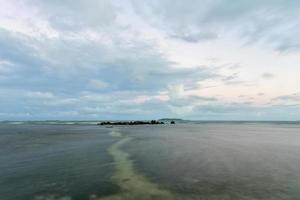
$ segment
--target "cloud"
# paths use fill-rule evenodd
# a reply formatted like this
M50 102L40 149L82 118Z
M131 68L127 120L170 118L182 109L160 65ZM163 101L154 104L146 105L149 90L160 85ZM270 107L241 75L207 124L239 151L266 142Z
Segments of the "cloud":
M28 97L36 99L52 100L55 98L53 94L54 93L48 92L42 92L36 91L38 92L28 92L27 95Z
M253 105L249 102L240 102L246 99L234 99L229 95L245 90L245 75L251 71L244 70L244 63L238 66L230 64L217 65L224 60L216 58L208 62L200 58L208 52L195 51L192 45L210 45L210 42L222 41L233 42L243 45L257 44L270 46L275 50L283 52L297 51L299 42L299 3L277 1L241 1L234 3L228 0L206 1L155 0L143 2L134 0L122 1L94 0L88 1L78 0L57 1L13 0L9 2L3 1L0 10L0 119L110 119L134 119L168 117L174 115L190 118L206 118L240 119L249 117L258 118L258 113L283 113L286 108L278 106L288 99L295 104L299 101L297 95L282 95L273 100L273 107ZM181 61L181 56L190 63L190 52L200 57L188 65ZM261 78L267 79L274 78L273 71L266 73L260 70ZM239 55L234 55L223 62L234 63ZM183 54L171 55L176 49L181 49ZM180 57L177 62L173 61L176 56ZM261 114L262 119L268 115ZM254 91L256 96L259 91ZM211 47L206 51L212 51ZM268 98L267 94L262 98ZM225 100L226 95L230 96Z
M33 103L37 106L49 106L53 107L53 106L57 107L74 106L79 100L75 98L66 97L54 95L54 94L50 92L32 91L27 91L29 92L25 92L25 96L28 100L29 101Z
M295 51L299 50L300 40L298 36L300 32L299 24L300 14L300 5L298 1L289 2L278 0L268 0L264 1L252 0L253 1L245 0L233 3L229 0L220 0L216 1L210 0L201 1L193 0L184 1L176 0L171 0L142 2L133 0L133 4L137 13L154 26L158 27L172 37L175 36L189 42L197 42L201 40L210 40L214 39L225 38L230 35L234 35L240 38L240 44L247 44L262 43L272 48L277 51Z
M284 95L276 97L271 100L275 101L292 101L300 103L300 93L295 93L288 95Z
M256 95L260 96L264 96L266 94L262 92L261 92Z
M0 48L0 54L1 66L9 67L9 78L0 80L0 89L5 89L3 100L1 107L6 107L3 113L16 113L15 117L39 118L56 117L56 112L62 113L60 117L64 117L68 114L73 115L69 118L79 118L85 116L89 118L95 118L100 116L111 117L124 117L126 112L131 116L142 116L147 113L153 116L158 114L154 112L165 113L170 112L167 106L168 96L159 94L163 91L168 92L168 88L176 85L193 86L199 81L208 79L218 75L204 66L188 68L175 67L176 63L170 61L152 46L152 43L138 40L121 42L122 36L111 35L111 43L109 44L83 38L73 38L68 35L52 38L34 38L22 33L17 33L1 29L0 34L0 45L6 48ZM156 109L146 112L148 106ZM117 112L125 114L117 116ZM30 113L23 116L22 113ZM145 99L141 100L142 95Z
M271 73L264 73L260 76L264 79L270 79L274 78L274 75Z
M232 73L232 74L225 76L227 75L223 75L221 78L221 81L226 84L229 85L235 85L246 84L246 81L244 81L239 78L239 74L237 73Z
M0 74L8 74L12 72L13 65L9 62L4 60L0 60Z
M71 1L73 0L59 1L58 0L48 1L28 0L29 4L34 7L38 10L38 15L46 19L54 29L58 29L64 31L75 31L88 28L102 28L111 24L112 24L116 17L115 9L111 2L107 0L91 0L87 1L83 0L79 0Z
M98 89L104 89L108 87L109 85L108 83L100 80L93 79L89 81L89 84L91 88Z
M215 76L213 72L203 68L182 69L173 67L173 63L169 61L161 54L157 52L147 43L136 41L132 41L133 47L120 43L119 38L111 38L117 41L115 44L108 45L87 40L63 38L39 40L20 34L13 34L8 31L2 30L0 34L0 44L6 48L0 48L0 59L5 59L17 68L9 81L1 83L4 85L39 90L43 88L49 90L56 88L60 88L61 92L76 90L84 90L91 86L101 85L101 89L105 89L108 85L113 86L109 89L120 90L138 90L157 91L165 88L170 84L178 83L192 84L196 81L205 79ZM47 42L47 48L43 45ZM28 78L24 79L25 75Z
M211 32L204 32L190 33L182 32L184 33L179 33L172 35L170 35L171 37L183 40L187 42L194 43L196 43L200 41L211 40L217 39L218 37L219 36L215 33Z

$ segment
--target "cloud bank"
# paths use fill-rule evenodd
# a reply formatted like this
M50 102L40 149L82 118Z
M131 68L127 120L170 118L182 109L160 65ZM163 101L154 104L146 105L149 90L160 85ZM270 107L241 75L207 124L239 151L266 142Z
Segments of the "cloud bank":
M185 1L122 1L94 0L58 1L16 0L8 1L0 0L0 42L0 120L88 119L147 119L167 117L180 117L189 119L218 120L295 120L299 118L299 98L295 95L288 96L285 90L275 89L271 92L268 88L280 85L290 88L288 92L292 94L300 90L299 86L288 87L300 82L286 71L282 74L277 63L294 70L300 63L291 62L299 54L300 38L300 4L296 2L274 1L240 1L235 3L226 0L202 1L189 0ZM260 57L253 52L253 48L265 53L264 59L249 59ZM288 85L281 84L285 81Z

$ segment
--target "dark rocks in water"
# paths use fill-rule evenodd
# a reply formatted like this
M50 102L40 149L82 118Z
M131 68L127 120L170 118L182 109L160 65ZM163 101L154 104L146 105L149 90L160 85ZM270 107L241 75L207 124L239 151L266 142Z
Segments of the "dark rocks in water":
M175 121L171 121L170 124L175 124Z
M122 121L112 122L108 121L104 122L100 122L96 125L145 125L149 124L151 125L160 124L164 124L164 122L156 121L157 120L152 120L150 121Z

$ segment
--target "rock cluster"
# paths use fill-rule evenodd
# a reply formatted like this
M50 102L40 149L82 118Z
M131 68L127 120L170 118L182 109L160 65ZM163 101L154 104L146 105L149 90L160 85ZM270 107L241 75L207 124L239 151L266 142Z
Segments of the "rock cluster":
M151 125L160 124L164 124L164 122L156 121L157 120L152 120L150 121L120 121L112 122L108 121L102 122L100 122L96 125L147 125L147 124Z

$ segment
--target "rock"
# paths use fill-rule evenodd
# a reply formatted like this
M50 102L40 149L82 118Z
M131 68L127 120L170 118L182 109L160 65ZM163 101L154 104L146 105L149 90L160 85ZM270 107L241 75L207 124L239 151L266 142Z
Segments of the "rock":
M149 124L153 125L160 124L164 124L164 122L156 121L157 120L153 120L149 121L126 121L110 122L111 121L101 122L97 123L97 125L111 125L109 126L116 125L145 125Z

